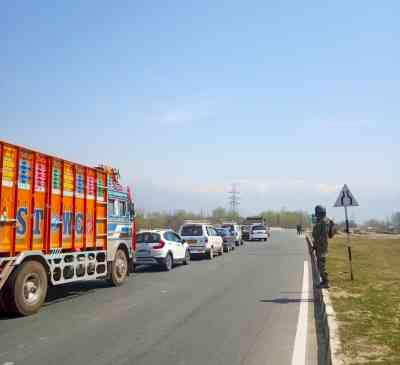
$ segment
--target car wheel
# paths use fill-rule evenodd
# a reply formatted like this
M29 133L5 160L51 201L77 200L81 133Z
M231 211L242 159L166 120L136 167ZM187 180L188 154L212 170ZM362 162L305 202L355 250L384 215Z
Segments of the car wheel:
M189 250L186 250L185 254L184 265L189 265L190 263L190 261L191 259Z
M115 254L114 261L112 262L111 269L110 283L115 286L120 286L124 283L127 278L128 274L128 260L125 251L121 249L118 249Z
M214 258L214 251L212 247L211 247L207 255L207 257L210 261L211 260Z
M41 307L46 298L48 286L48 279L46 271L44 267L40 262L34 261L27 261L19 266L10 278L6 288L7 293L3 297L5 307L8 313L10 312L25 316L31 315L37 312Z
M168 253L165 259L164 266L164 270L166 271L170 271L172 269L173 263L173 258L171 254L169 253Z
M221 256L222 256L224 251L223 247L222 246L218 253L220 257Z

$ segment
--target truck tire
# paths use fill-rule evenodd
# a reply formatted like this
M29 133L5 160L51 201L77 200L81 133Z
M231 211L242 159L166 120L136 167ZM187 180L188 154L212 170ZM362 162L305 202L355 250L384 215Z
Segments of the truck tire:
M48 278L46 270L42 263L38 261L30 260L19 265L8 280L6 291L4 297L6 310L12 313L24 316L28 316L38 312L46 298L48 286Z
M114 286L120 286L126 281L128 274L128 259L126 254L124 250L122 249L118 249L115 255L114 260L111 265L111 273L109 281Z
M4 294L4 290L2 291L0 291L0 313L4 313L5 314L8 312L5 304L4 297L3 292Z

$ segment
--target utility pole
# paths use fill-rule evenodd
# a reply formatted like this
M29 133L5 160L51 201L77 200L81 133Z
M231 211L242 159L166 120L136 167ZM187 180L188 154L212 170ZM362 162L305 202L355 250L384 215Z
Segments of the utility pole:
M240 204L240 193L238 189L238 184L234 183L233 185L232 183L231 189L228 193L228 197L230 209L231 213L235 215L238 214L238 208Z

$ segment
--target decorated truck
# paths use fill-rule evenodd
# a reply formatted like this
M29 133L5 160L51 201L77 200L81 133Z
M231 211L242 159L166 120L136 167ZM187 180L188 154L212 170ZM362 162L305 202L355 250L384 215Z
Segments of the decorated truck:
M121 186L118 170L103 165L93 168L0 141L0 306L4 311L27 316L38 311L45 300L48 287L63 284L98 279L105 279L115 286L121 286L134 267L135 236L134 207L129 189Z

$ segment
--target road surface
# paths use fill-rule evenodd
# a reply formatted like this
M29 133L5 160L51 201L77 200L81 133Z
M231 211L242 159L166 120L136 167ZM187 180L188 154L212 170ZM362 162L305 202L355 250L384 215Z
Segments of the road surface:
M81 283L51 290L44 308L35 316L24 318L6 318L0 314L0 365L88 364L181 365L254 365L258 364L291 365L295 345L301 356L302 347L306 347L306 364L317 364L317 355L312 303L302 297L304 265L308 258L304 239L298 238L293 231L274 231L271 240L267 242L250 242L232 252L210 261L204 260L194 261L188 266L179 266L170 272L161 272L154 269L142 271L129 278L127 284L119 288L111 288L102 282ZM299 312L303 314L308 305L307 319L298 320ZM306 293L306 299L312 295L310 291Z

